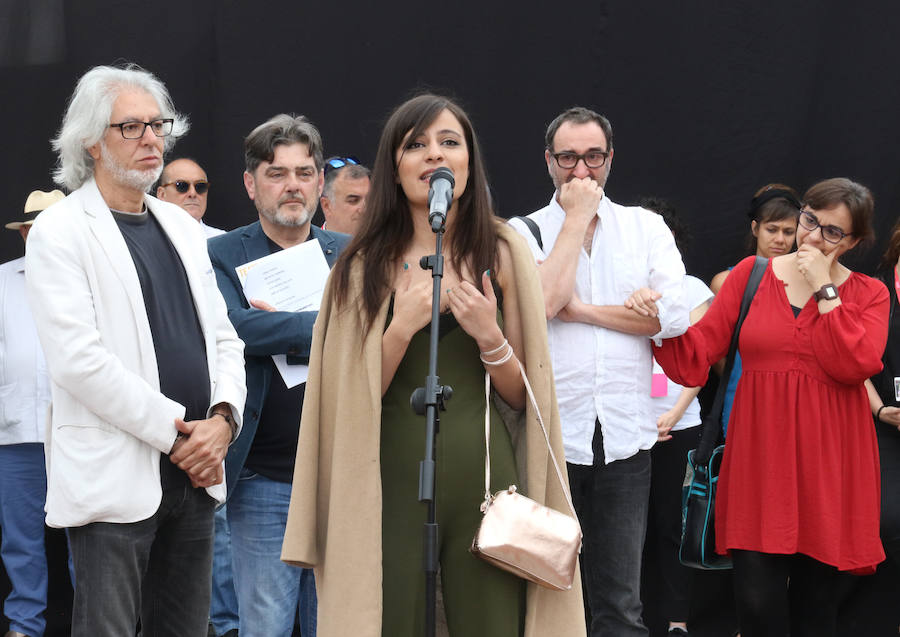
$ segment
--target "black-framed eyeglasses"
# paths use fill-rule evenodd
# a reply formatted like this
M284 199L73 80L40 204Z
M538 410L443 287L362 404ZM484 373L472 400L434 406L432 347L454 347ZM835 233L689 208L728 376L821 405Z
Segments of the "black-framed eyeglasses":
M811 232L816 230L817 228L821 228L823 238L827 241L835 244L840 242L844 237L851 236L853 233L846 233L839 227L832 225L823 226L811 212L801 209L799 216L799 224L805 229Z
M192 182L184 180L178 180L159 185L162 187L174 186L177 192L181 194L187 193L193 184L195 192L199 195L205 194L208 190L209 186L209 182L205 180L199 180Z
M156 137L166 137L172 133L174 119L170 118L164 119L159 119L148 122L132 121L110 124L110 128L119 128L123 138L132 140L142 138L148 125Z
M360 160L353 156L349 156L345 157L333 157L325 160L324 173L327 174L331 171L339 169L349 165L360 165Z
M576 167L578 161L583 160L585 164L588 168L599 168L604 166L609 156L609 152L596 150L591 150L583 154L578 154L569 152L551 153L551 155L562 169L572 169Z

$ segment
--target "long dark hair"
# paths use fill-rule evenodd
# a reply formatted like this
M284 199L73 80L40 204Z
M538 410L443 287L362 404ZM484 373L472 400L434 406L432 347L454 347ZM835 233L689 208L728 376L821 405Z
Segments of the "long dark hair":
M432 94L422 94L408 100L396 108L388 119L381 136L373 169L372 181L362 225L334 266L333 282L337 307L342 308L348 302L350 265L357 255L363 257L362 303L368 330L389 290L394 267L413 237L414 227L407 199L398 181L395 154L408 132L410 140L416 138L445 110L453 114L462 126L469 153L469 175L465 190L459 199L449 250L449 258L454 268L462 274L464 264L476 275L476 286L480 287L480 273L487 269L496 270L497 233L481 151L470 120L462 109L448 98Z

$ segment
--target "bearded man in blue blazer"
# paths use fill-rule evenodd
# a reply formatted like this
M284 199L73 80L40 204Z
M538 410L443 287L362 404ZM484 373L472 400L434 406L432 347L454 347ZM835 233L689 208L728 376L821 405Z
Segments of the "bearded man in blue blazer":
M227 517L230 529L235 583L240 619L239 633L242 637L290 635L299 604L303 637L315 636L316 608L313 571L289 566L280 561L281 546L288 509L305 383L289 389L274 366L272 355L286 355L288 364L307 364L316 312L280 312L262 301L246 300L235 267L315 238L330 268L349 239L348 235L326 231L311 224L323 186L322 140L316 128L303 116L280 114L257 127L245 138L245 187L258 212L259 221L209 240L209 255L234 328L244 342L248 392L242 433L226 457Z

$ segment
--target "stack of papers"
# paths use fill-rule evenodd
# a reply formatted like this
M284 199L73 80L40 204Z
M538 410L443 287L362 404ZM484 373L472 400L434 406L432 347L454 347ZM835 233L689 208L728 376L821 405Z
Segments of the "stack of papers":
M294 312L309 311L319 311L325 284L329 274L329 268L317 239L312 239L298 245L241 265L235 268L238 277L248 302L252 300L262 301L272 306L278 311ZM285 354L272 356L276 367L288 388L294 387L308 380L308 365L288 365Z

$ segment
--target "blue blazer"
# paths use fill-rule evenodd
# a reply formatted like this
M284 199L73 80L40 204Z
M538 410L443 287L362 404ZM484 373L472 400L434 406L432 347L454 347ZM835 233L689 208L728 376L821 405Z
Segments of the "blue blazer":
M307 364L309 358L313 327L318 312L269 312L249 307L234 267L271 254L268 240L258 221L208 240L208 250L219 288L226 302L229 318L239 336L245 343L245 358L247 393L241 433L229 448L225 463L226 484L229 498L245 462L256 433L263 404L269 389L273 368L270 357L276 354L286 354L288 364ZM312 237L318 239L329 267L333 266L339 254L349 241L349 235L327 231L311 224L310 229Z

